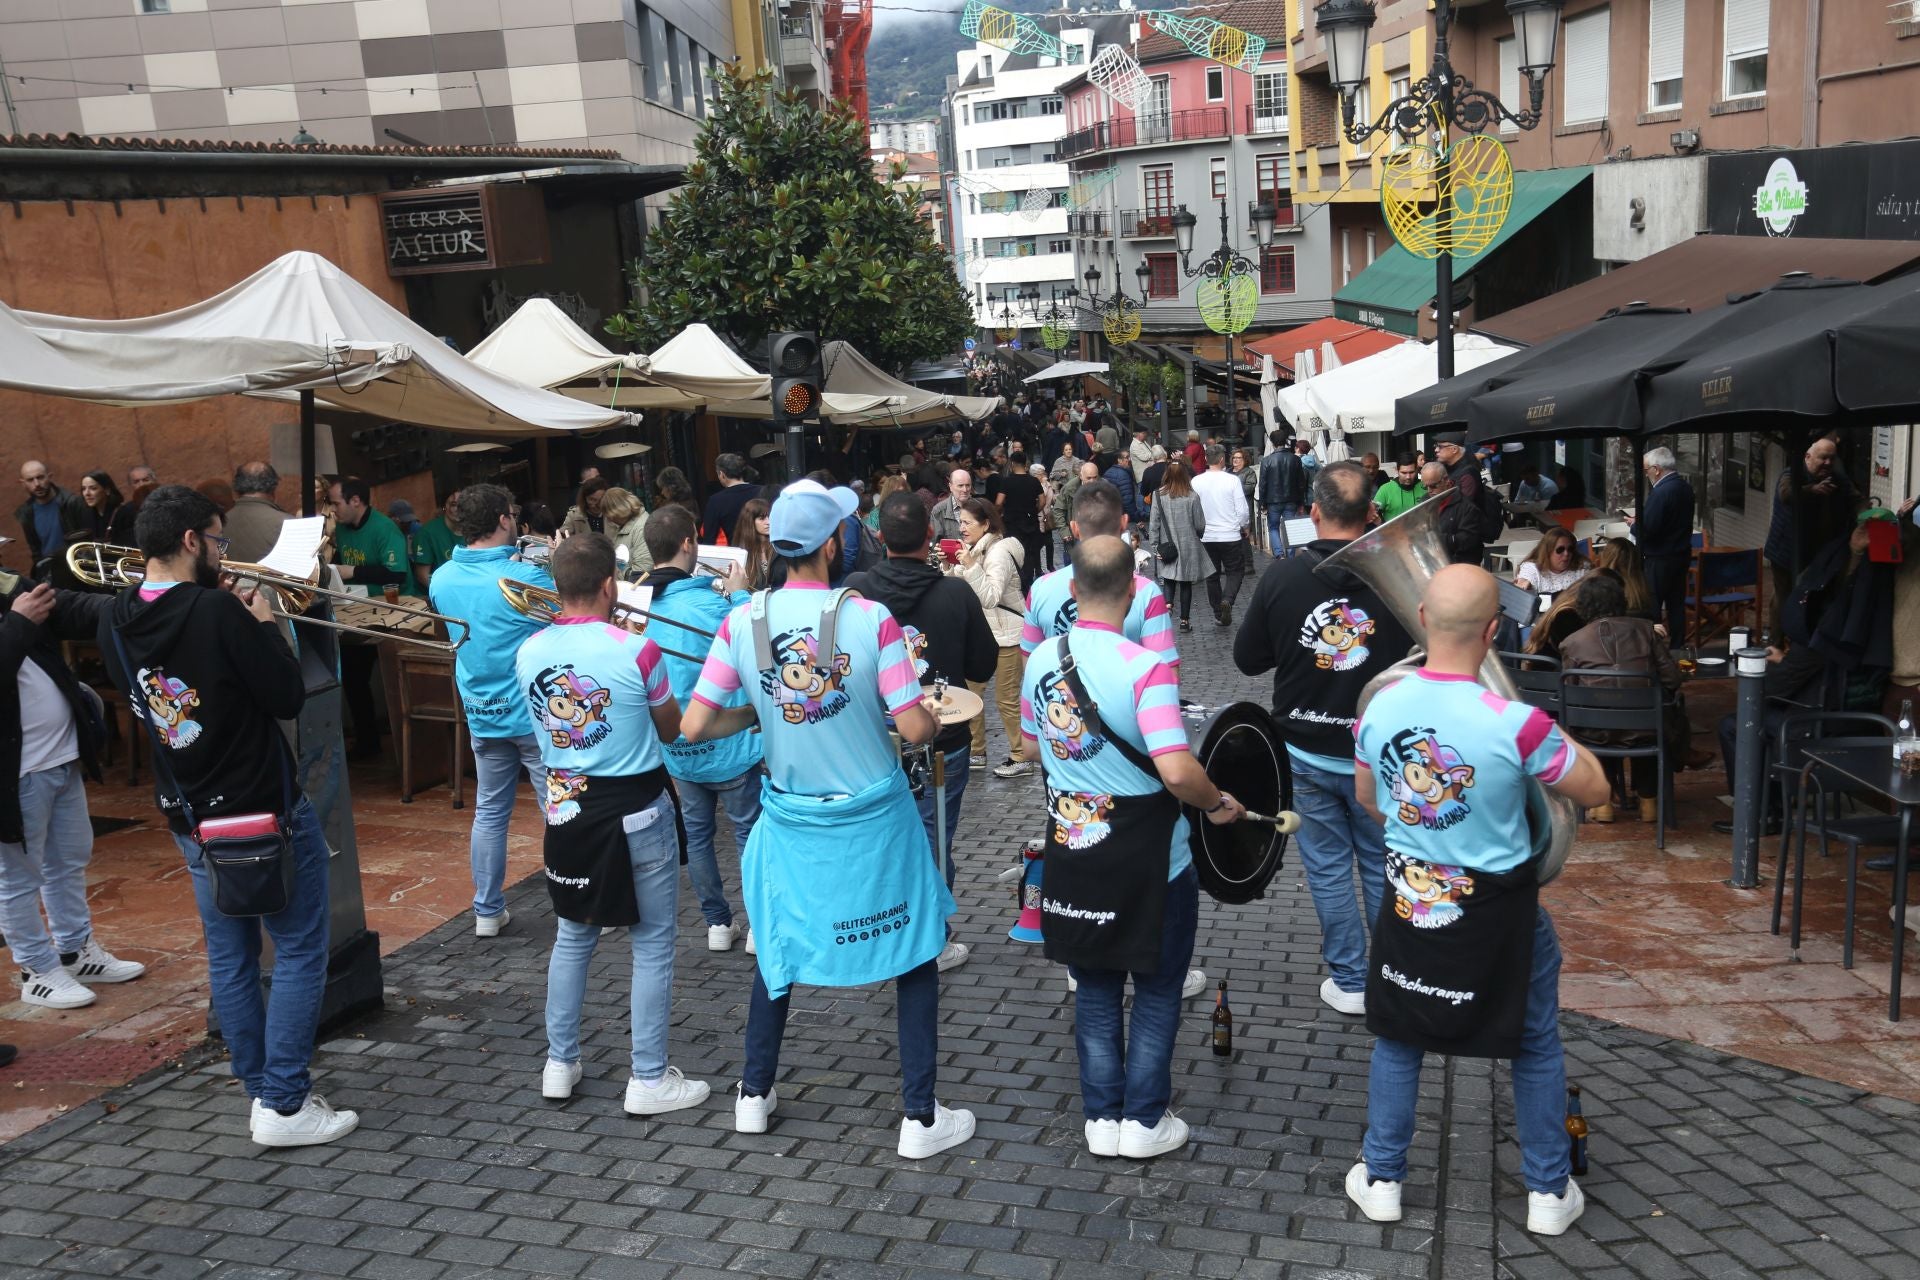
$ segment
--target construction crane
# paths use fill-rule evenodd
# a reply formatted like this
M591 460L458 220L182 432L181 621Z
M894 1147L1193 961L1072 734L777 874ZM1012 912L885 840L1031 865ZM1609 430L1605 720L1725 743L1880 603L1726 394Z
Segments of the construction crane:
M867 51L873 28L873 11L870 0L824 0L825 38L830 61L833 95L858 117L863 126L869 123L869 108L867 84Z

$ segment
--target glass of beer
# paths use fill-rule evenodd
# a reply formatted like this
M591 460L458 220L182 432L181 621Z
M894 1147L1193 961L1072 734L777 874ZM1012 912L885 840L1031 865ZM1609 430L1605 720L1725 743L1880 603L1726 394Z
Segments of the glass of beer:
M1689 647L1682 647L1675 652L1677 664L1683 676L1690 678L1694 675L1696 667L1694 651Z
M383 596L386 603L391 604L398 604L400 595L399 586L392 584L386 584L383 588Z

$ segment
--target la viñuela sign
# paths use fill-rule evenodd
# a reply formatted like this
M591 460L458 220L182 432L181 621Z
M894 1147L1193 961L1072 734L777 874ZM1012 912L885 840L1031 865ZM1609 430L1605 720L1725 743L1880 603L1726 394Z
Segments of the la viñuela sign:
M1782 156L1772 162L1761 185L1754 192L1754 211L1771 236L1786 236L1791 234L1795 221L1808 210L1808 185L1800 180L1791 161Z

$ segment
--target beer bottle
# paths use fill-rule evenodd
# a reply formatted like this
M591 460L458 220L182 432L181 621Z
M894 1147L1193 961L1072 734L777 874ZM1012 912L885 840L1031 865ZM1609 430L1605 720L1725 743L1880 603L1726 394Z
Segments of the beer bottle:
M1212 1051L1215 1056L1229 1056L1233 1053L1232 1018L1227 1001L1227 983L1223 978L1218 985L1216 1007L1211 1016L1211 1039Z
M1585 1176L1587 1172L1587 1145L1588 1127L1582 1112L1580 1086L1569 1084L1568 1089L1567 1111L1565 1124L1570 1143L1571 1172L1577 1176Z

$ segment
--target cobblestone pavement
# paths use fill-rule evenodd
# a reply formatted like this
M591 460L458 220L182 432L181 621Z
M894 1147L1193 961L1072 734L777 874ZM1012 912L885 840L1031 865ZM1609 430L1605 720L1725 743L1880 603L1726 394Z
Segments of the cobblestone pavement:
M789 1027L778 1117L766 1136L734 1135L727 1096L739 1070L750 958L706 953L695 907L683 889L672 1061L716 1088L708 1106L655 1121L625 1117L626 963L603 950L587 1000L587 1077L570 1103L546 1104L538 1096L549 909L536 879L510 893L515 922L498 940L477 941L462 916L387 960L388 1008L335 1034L317 1057L321 1088L362 1115L360 1130L334 1146L269 1153L246 1140L245 1101L217 1058L162 1072L0 1148L0 1274L221 1278L344 1275L401 1279L507 1274L633 1278L743 1274L822 1278L972 1275L1047 1278L1167 1275L1330 1280L1363 1277L1920 1277L1920 1108L1568 1014L1570 1076L1584 1085L1593 1132L1586 1217L1558 1241L1527 1236L1505 1071L1479 1061L1429 1062L1403 1224L1365 1222L1339 1190L1363 1132L1368 1037L1318 1002L1317 927L1291 866L1265 901L1239 910L1204 901L1197 963L1231 982L1237 1054L1223 1063L1206 1051L1204 1002L1194 1001L1176 1061L1176 1106L1195 1128L1190 1147L1149 1164L1090 1158L1081 1145L1070 1005L1060 971L1007 937L1012 893L993 879L1035 823L1037 785L976 774L966 802L958 932L975 958L943 978L941 1096L978 1114L975 1140L917 1165L894 1154L898 1086L890 989L801 990ZM1263 690L1232 676L1225 640L1208 619L1187 640L1186 692L1207 705Z

